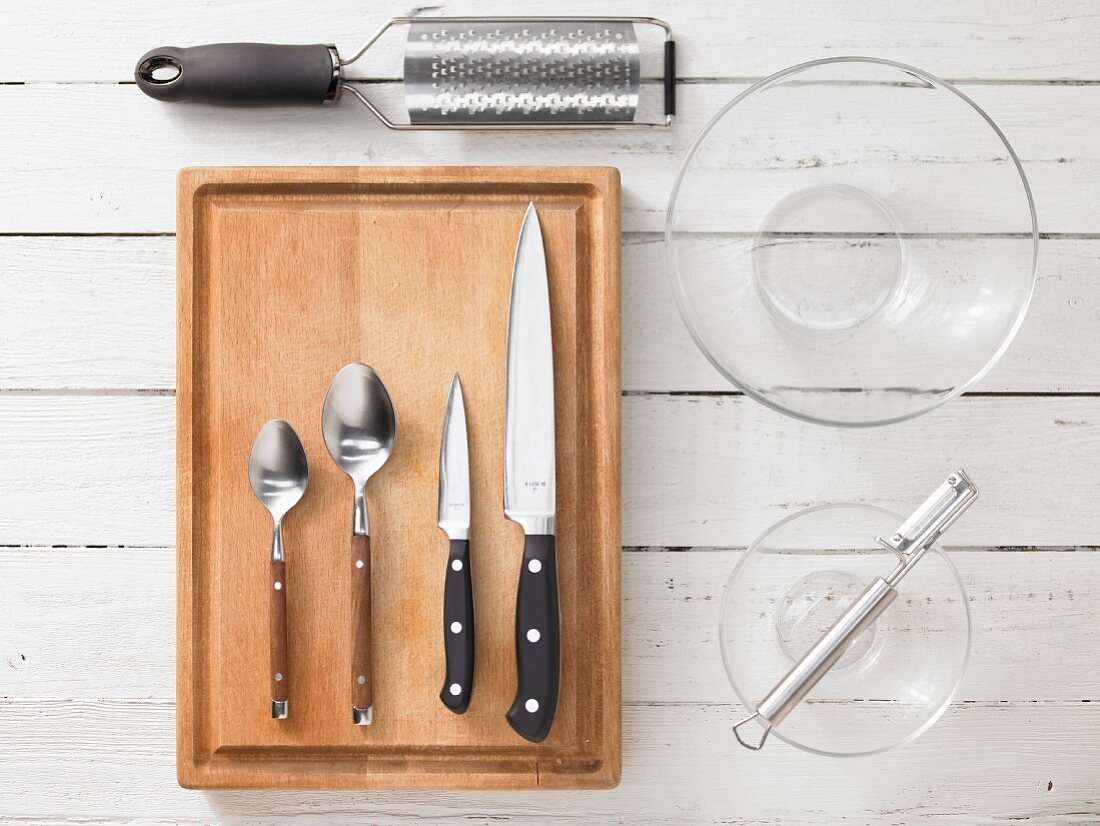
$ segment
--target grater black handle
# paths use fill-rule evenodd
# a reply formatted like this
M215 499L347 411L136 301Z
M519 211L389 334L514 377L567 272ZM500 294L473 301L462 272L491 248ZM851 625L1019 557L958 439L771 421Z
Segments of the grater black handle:
M676 115L676 99L675 40L666 40L664 46L664 86L665 116L672 116Z
M282 45L251 43L222 43L185 48L168 46L148 51L139 61L135 70L135 82L145 94L162 101L188 101L227 105L291 105L318 104L335 98L339 82L339 59L334 47L322 44L308 45Z

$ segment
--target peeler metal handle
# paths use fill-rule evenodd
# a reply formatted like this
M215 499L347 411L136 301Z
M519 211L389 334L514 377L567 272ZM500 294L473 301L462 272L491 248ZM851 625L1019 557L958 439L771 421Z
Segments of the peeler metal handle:
M739 744L753 750L761 749L772 729L783 721L897 597L896 586L943 533L973 502L978 494L977 488L962 470L958 470L936 489L933 493L888 540L877 537L875 541L899 555L899 565L886 577L877 577L802 658L757 705L756 710L732 727ZM757 742L744 738L740 729L756 718L763 724L763 733Z
M753 750L762 748L772 727L779 725L847 651L863 632L870 627L897 596L897 591L882 577L874 580L848 609L758 705L754 713L737 723L733 729L735 736L742 745ZM758 742L753 743L743 738L740 729L756 717L765 723L764 733Z

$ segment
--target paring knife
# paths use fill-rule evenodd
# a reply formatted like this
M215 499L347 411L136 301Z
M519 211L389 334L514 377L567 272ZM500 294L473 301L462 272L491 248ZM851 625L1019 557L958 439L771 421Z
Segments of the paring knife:
M457 372L452 380L444 421L440 452L438 514L438 524L450 540L449 554L444 586L443 629L446 660L446 674L439 698L446 707L459 715L466 711L472 694L474 663L474 625L472 584L469 553L470 501L470 480L466 417L460 380Z
M554 534L556 509L555 414L551 322L546 261L541 226L533 202L527 208L519 236L512 279L507 349L504 511L507 518L520 524L526 537L519 581L515 622L515 636L518 684L514 701L506 716L511 726L523 737L536 743L546 739L554 720L559 687L560 663L559 615Z

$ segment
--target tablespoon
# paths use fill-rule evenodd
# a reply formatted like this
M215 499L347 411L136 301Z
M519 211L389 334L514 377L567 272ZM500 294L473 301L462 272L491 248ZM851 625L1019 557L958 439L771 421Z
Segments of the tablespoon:
M248 467L249 480L255 496L270 513L274 524L270 558L271 564L270 629L271 714L273 719L286 719L288 712L288 662L285 557L282 527L283 516L302 498L308 483L308 464L302 443L293 428L284 420L270 420L260 429L250 455Z
M341 369L334 378L325 399L322 415L322 431L327 448L334 461L352 480L354 487L353 525L352 530L353 620L355 624L352 669L353 722L357 725L368 725L372 722L371 633L370 555L371 550L365 493L366 482L387 461L393 448L396 424L392 402L383 382L369 365L353 362Z

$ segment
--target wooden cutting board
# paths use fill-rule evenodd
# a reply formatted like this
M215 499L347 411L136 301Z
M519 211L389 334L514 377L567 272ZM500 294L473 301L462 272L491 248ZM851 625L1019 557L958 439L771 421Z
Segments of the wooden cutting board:
M178 181L178 497L177 750L179 782L192 788L412 789L607 788L620 777L620 194L618 170L603 168L305 168L188 168ZM502 510L505 353L511 271L520 225L529 200L538 207L547 249L555 359L559 578L562 638L561 692L556 720L547 741L534 745L517 736L504 719L515 692L514 606L524 539L519 526L506 520ZM353 490L324 447L320 427L322 400L336 370L353 360L372 364L389 388L399 422L394 454L367 487L373 555L374 723L360 728L350 720L351 582L348 555ZM455 371L461 374L468 412L473 510L471 541L477 653L472 701L464 716L451 713L438 699L444 675L442 597L448 542L436 523L439 443L449 383ZM272 417L290 421L306 446L310 475L307 493L285 520L289 638L289 719L271 720L268 667L269 516L250 492L246 462L258 428Z

